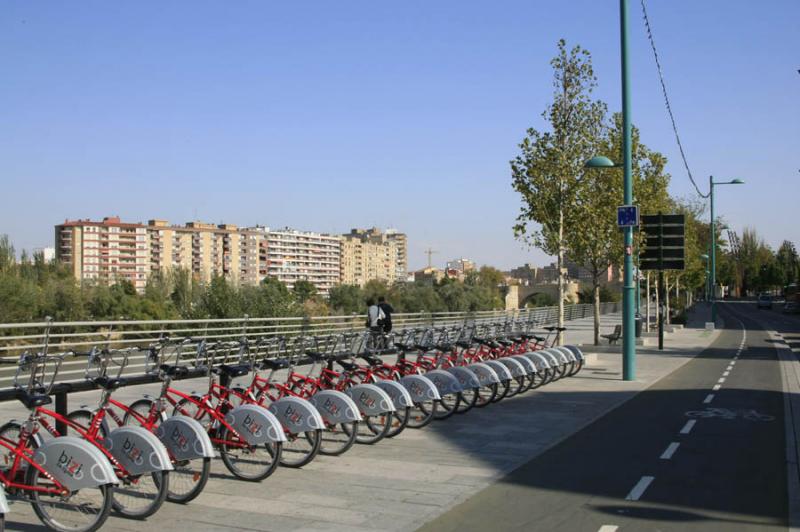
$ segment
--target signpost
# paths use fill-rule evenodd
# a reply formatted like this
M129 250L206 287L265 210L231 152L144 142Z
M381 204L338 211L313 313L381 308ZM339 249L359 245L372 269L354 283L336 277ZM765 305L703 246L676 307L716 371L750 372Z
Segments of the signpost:
M635 227L639 225L639 215L638 206L634 205L624 205L618 207L617 216L617 224L619 228L630 227Z
M641 228L645 233L646 242L640 257L640 270L657 270L659 274L659 300L660 304L658 309L659 337L659 350L663 349L663 337L664 315L663 304L664 298L663 270L683 270L685 266L685 216L681 214L664 214L660 213L656 215L642 215L641 220Z

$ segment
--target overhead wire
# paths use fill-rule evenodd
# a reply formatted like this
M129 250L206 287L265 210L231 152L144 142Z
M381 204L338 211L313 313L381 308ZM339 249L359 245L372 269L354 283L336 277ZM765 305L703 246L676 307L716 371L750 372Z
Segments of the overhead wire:
M675 119L670 102L661 64L660 59L655 43L651 26L645 4L645 0L640 0L646 32L652 49L658 73L666 108L669 116L675 137L683 163L688 176L698 195L703 198L709 198L710 192L705 194L701 191L694 178L688 163L686 155L679 135Z

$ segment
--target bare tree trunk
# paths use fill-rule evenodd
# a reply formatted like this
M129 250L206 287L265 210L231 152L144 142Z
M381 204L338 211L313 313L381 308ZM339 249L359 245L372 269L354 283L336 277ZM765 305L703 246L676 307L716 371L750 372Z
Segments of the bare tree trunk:
M593 280L594 319L594 345L600 345L599 337L600 331L600 286L598 277L595 273Z
M646 331L650 331L651 304L650 283L650 271L647 271L646 276Z
M559 206L559 225L558 248L558 256L557 260L558 274L558 327L564 327L564 293L565 289L564 284L563 266L564 260L563 229L564 222L563 207ZM559 330L557 337L557 345L563 345L563 333Z
M665 324L670 324L670 296L668 275L669 274L665 273L664 277L665 291L664 289L665 295Z
M659 281L657 276L654 282L655 286L655 306L657 310L656 312L658 313L660 308L660 293L661 287ZM656 322L658 319L658 317L656 317ZM656 327L658 326L656 323Z

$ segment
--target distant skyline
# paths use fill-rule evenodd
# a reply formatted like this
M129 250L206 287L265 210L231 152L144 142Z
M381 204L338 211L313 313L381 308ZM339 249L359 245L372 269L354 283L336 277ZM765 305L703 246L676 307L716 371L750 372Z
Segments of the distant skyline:
M546 265L552 259L515 241L511 230L520 202L511 185L509 166L528 127L545 128L540 115L552 97L552 73L549 63L560 37L591 51L599 85L595 95L619 110L619 17L617 1L529 2L412 1L396 4L361 1L288 3L240 2L29 2L9 0L0 7L0 64L5 75L0 88L0 182L4 186L0 226L19 250L53 245L53 226L63 220L118 215L124 220L163 218L179 224L194 220L344 233L353 227L395 227L409 235L410 269L426 266L425 248L438 249L437 264L462 256L507 270L527 262ZM742 178L747 185L717 190L717 212L738 232L752 226L775 248L785 238L800 245L800 228L795 215L800 182L797 148L800 144L799 1L649 1L648 8L680 132L694 175L705 192L709 173L720 179ZM672 194L693 197L667 117L638 2L631 2L632 117L647 146L668 156Z

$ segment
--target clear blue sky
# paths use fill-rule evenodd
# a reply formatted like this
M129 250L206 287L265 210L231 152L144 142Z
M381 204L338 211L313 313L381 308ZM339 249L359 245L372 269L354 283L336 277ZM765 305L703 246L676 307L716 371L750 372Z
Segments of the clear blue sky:
M511 229L518 207L508 167L527 126L543 127L540 114L552 96L550 59L561 36L591 50L600 84L597 95L619 110L619 57L618 2L611 0L562 1L242 2L37 2L5 0L0 7L0 177L4 190L0 211L0 233L8 233L19 249L53 244L53 225L67 218L119 215L130 222L157 217L181 224L192 219L340 232L356 226L395 226L409 234L411 267L422 266L428 245L438 250L437 263L461 255L505 268L548 259L514 241ZM705 188L708 175L745 178L747 186L719 188L718 210L736 228L755 226L774 246L786 237L800 244L798 201L800 190L800 5L799 1L649 0L650 14L678 122L693 170ZM674 194L692 194L672 136L637 0L631 0L632 117L649 146L668 155Z

